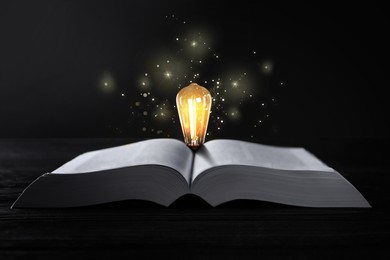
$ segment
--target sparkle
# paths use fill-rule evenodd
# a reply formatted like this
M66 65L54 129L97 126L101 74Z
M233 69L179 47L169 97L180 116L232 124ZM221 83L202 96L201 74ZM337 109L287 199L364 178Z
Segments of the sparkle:
M172 35L169 40L171 44L175 43L173 52L163 52L151 63L152 69L147 72L141 70L141 76L138 80L137 84L140 91L135 95L130 95L125 89L118 91L122 101L129 99L131 105L128 113L132 116L125 122L139 126L138 130L145 135L157 135L167 137L175 135L169 125L176 126L179 122L176 113L176 107L172 103L174 96L167 91L178 91L190 82L197 82L209 85L213 103L213 110L210 119L213 124L212 128L214 131L207 132L207 136L214 136L216 131L221 134L225 130L225 126L233 124L237 127L241 120L245 118L246 106L242 106L247 102L260 112L267 112L260 117L255 118L250 125L253 133L246 133L246 137L253 137L255 131L260 129L271 116L266 113L272 112L273 106L278 98L271 97L265 100L256 100L259 95L253 86L258 85L257 76L253 75L254 71L243 71L239 68L231 71L220 71L221 75L204 72L204 66L210 62L217 63L223 61L216 49L210 45L209 38L202 32L196 32L190 36L182 35L180 31ZM258 57L256 48L251 48L245 52L251 59L258 71L264 75L271 76L274 68L273 60L254 61ZM115 86L113 82L106 78L99 81L101 89ZM168 14L169 22L174 21L180 25L187 22L178 19L177 15L173 18L172 14ZM169 98L154 92L155 88L166 88L161 93L169 94ZM280 80L275 82L277 87L286 84Z
M273 69L273 65L272 62L268 61L266 63L265 61L262 65L262 69L263 73L268 74L270 74L271 73Z
M104 86L108 86L108 83L106 82L104 82Z

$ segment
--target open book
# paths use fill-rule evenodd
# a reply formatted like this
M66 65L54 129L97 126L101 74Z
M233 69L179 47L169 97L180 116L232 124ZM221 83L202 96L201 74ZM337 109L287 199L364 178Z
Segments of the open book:
M319 207L371 207L355 187L336 171L329 167L303 148L286 148L270 146L235 140L216 140L208 141L195 153L182 142L174 139L153 139L116 147L93 151L82 154L50 173L44 174L27 187L13 205L12 208L42 208L83 206L132 199L145 200L168 206L184 194L194 194L202 198L212 206L238 199L258 200L298 206Z

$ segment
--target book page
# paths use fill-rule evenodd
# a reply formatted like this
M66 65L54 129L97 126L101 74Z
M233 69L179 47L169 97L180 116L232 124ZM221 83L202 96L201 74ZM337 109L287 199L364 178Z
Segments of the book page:
M256 166L273 169L288 170L301 170L324 171L335 171L327 166L303 148L292 148L278 147L235 140L226 140L220 139L207 142L199 149L195 155L192 180L193 180L200 174L206 170L216 166L233 165L237 165Z
M184 143L174 139L152 139L135 143L104 149L88 152L81 155L70 161L54 171L52 173L60 173L64 174L69 173L78 173L91 172L114 169L132 166L149 165L160 165L172 168L182 174L189 184L193 158L193 153Z

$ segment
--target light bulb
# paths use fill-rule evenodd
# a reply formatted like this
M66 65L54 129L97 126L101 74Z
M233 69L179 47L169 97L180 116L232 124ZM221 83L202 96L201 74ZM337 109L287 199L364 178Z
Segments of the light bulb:
M184 88L179 91L176 97L176 102L180 121L183 133L185 143L192 149L195 150L197 149L204 143L209 119L210 112L211 108L212 98L209 91L205 88L195 83L191 83L190 85Z

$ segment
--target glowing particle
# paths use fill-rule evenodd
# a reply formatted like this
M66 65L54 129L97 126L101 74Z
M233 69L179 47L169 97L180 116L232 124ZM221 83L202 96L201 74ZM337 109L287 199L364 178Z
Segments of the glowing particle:
M272 72L273 66L272 62L268 61L266 62L264 62L262 66L262 69L263 73L267 73L268 74Z
M136 106L140 106L141 103L139 102L135 102L135 104Z
M233 87L237 87L238 86L238 82L236 81L235 81L232 83Z
M176 38L176 41L179 41L179 38Z
M158 64L155 66L158 68L161 66Z
M170 63L169 59L168 61L167 59L166 63Z
M143 127L142 130L143 131L145 132L147 129L146 127Z
M125 94L123 93L121 94L122 98Z
M171 73L167 71L164 75L165 75L165 77L169 79L170 77L171 79L172 74Z
M144 116L147 116L148 114L147 110L146 112L145 110L143 113Z
M153 101L155 101L155 98L150 99Z
M149 95L147 93L143 93L143 97L147 97Z
M197 42L196 41L192 41L191 44L192 47L196 47L197 46Z
M104 82L104 86L108 86L108 83L106 82Z

